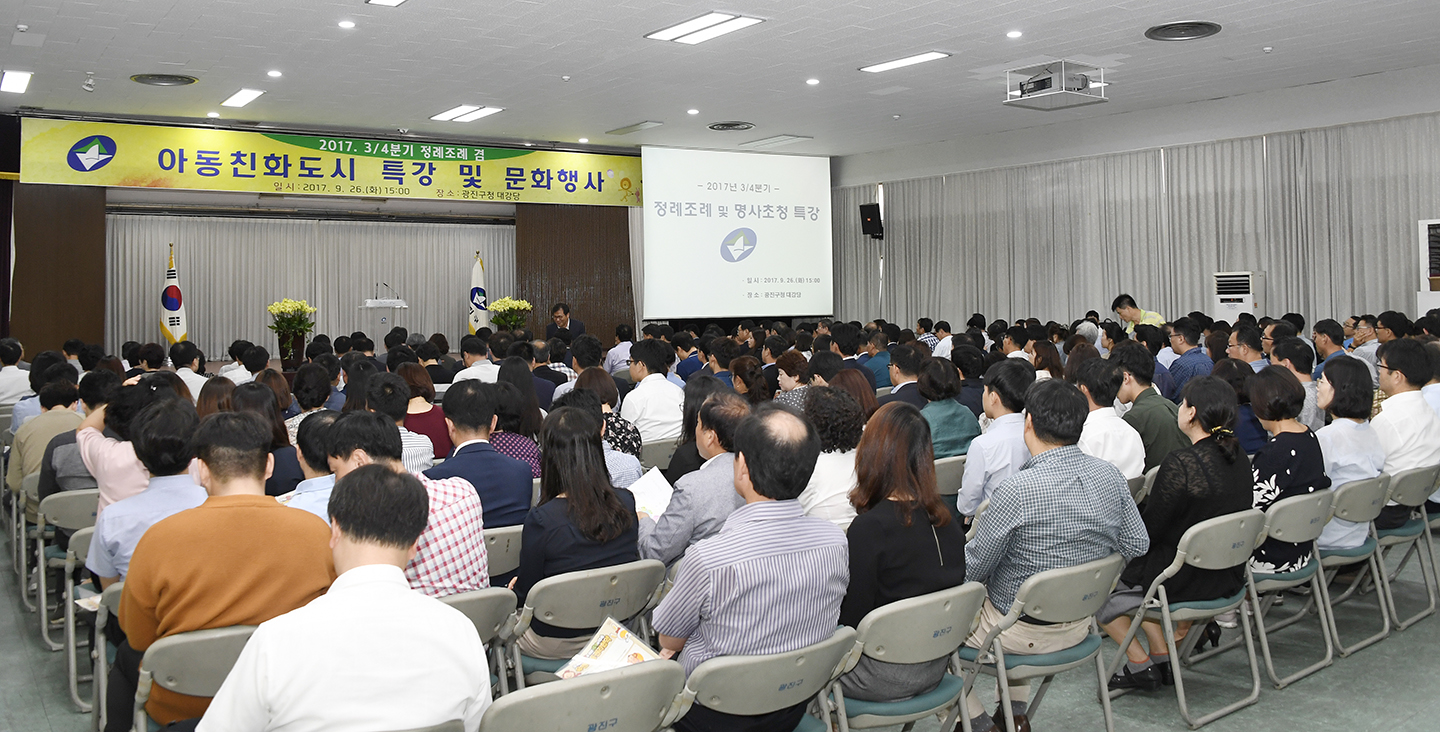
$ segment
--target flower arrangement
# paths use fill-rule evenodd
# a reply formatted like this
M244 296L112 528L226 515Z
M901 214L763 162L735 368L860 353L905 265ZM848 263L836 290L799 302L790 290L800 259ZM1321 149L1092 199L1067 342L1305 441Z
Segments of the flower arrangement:
M489 306L491 321L501 328L508 330L513 330L524 326L533 309L531 303L525 300L518 300L507 296L491 302Z
M268 327L279 335L283 341L287 335L305 335L314 329L316 323L311 316L317 312L317 308L310 306L307 301L286 298L267 306L267 310L272 317L273 321Z

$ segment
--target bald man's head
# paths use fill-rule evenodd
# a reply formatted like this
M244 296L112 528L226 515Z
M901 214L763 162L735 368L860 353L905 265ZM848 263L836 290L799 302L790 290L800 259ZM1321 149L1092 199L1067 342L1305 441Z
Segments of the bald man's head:
M784 405L772 402L763 405L741 423L734 438L736 449L744 458L755 492L764 497L776 500L792 500L797 498L809 482L820 450L820 441L815 428L796 411Z

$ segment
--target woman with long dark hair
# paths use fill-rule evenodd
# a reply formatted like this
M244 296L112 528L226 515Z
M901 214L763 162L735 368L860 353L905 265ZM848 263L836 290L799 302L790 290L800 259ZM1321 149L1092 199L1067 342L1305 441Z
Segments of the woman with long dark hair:
M875 391L858 369L847 369L842 370L829 380L827 385L845 392L855 399L862 411L865 419L869 419L879 407L878 399L875 395Z
M256 375L254 381L268 386L276 396L278 406L282 419L286 419L296 416L300 410L291 393L291 386L279 371L267 368ZM295 442L292 437L291 442Z
M619 393L613 377L602 369L584 369L574 383L576 389L587 389L595 393L600 400L606 426L604 439L613 450L631 455L637 459L641 457L642 439L638 429L614 410L619 400Z
M345 390L346 398L341 410L343 412L366 410L367 406L365 394L370 377L379 372L378 368L370 358L362 358L353 360L345 370Z
M536 393L534 377L526 361L518 356L509 356L502 361L497 377L497 382L504 382L513 385L518 393L517 413L518 421L513 431L534 440L539 437L543 418Z
M1336 489L1347 483L1377 477L1384 469L1386 454L1378 436L1369 423L1373 405L1373 384L1366 364L1356 358L1342 355L1324 363L1317 385L1317 405L1332 417L1332 422L1315 433L1324 458L1326 474ZM1316 543L1323 550L1351 549L1363 545L1368 537L1369 525L1333 518L1326 526Z
M201 389L196 403L198 418L203 419L211 414L231 410L231 397L235 388L234 382L227 378L209 378Z
M550 414L543 424L543 473L539 504L527 516L522 532L520 566L513 587L522 606L533 585L545 578L570 572L622 564L639 560L635 498L628 490L612 488L601 444L601 423L592 415L577 408L563 407ZM535 658L566 659L578 652L593 634L594 629L567 629L547 625L537 619L517 643L524 654Z
M236 387L231 397L232 410L238 412L251 412L259 415L270 428L272 435L270 450L274 463L272 474L265 482L266 495L278 496L292 491L304 478L295 449L290 443L288 431L280 413L276 396L271 387L253 381Z
M496 429L490 434L489 442L497 452L525 463L531 467L533 479L541 477L541 463L538 445L533 439L522 432L523 417L525 406L523 395L510 383L503 380L497 382L498 396L495 414L496 418Z
M761 404L772 399L774 395L770 391L762 370L759 360L751 356L742 356L732 360L730 367L734 390L741 395L753 406Z
M453 447L445 420L443 409L434 403L436 393L429 368L417 364L405 363L399 366L396 372L407 384L410 396L404 423L405 428L418 434L423 434L431 440L435 458L440 459L446 458Z
M1192 445L1172 451L1161 463L1142 515L1150 538L1149 552L1132 560L1121 574L1120 584L1097 616L1104 630L1119 643L1131 628L1131 618L1151 584L1174 560L1180 538L1191 526L1208 519L1248 509L1251 505L1252 468L1235 435L1239 406L1234 388L1217 376L1194 377L1183 388L1177 423ZM1160 626L1148 620L1141 626L1150 649L1148 653L1137 637L1126 650L1129 663L1111 679L1111 688L1157 689L1174 677ZM1164 584L1170 602L1203 601L1234 596L1244 584L1244 569L1202 570L1186 566ZM1181 638L1190 630L1186 622L1176 629ZM1208 632L1211 638L1218 637L1218 625Z
M952 517L937 493L929 424L915 406L899 401L882 406L867 424L856 451L857 483L850 500L858 514L848 529L850 583L841 607L840 623L854 627L872 610L894 602L960 585L965 581L964 530ZM947 658L920 664L889 664L863 656L853 671L839 679L846 697L871 701L891 701L924 694L936 688L945 673Z
M682 477L699 469L704 462L699 455L696 438L699 410L709 395L729 388L719 379L710 374L696 373L690 378L684 389L684 398L682 414L682 432L678 446L664 474L667 480L673 485Z
M1038 341L1033 343L1034 359L1033 364L1037 373L1037 380L1052 378L1063 379L1065 372L1064 363L1055 345L1048 341Z

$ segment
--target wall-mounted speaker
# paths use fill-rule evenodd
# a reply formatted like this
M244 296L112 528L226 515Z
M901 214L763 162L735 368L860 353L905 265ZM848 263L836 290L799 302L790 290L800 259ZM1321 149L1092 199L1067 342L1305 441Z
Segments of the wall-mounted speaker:
M879 203L871 203L859 205L863 233L875 239L883 239L884 232Z

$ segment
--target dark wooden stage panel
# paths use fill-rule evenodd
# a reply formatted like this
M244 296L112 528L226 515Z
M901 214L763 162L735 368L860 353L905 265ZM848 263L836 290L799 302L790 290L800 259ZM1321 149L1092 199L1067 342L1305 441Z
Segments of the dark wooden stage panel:
M558 302L569 302L573 316L585 324L587 332L599 338L606 348L613 343L614 328L620 323L635 323L635 317L630 264L628 209L623 207L544 204L517 204L515 213L516 229L516 293L490 292L492 301L507 294L530 301L534 308L530 326L541 338L549 319L549 307Z

